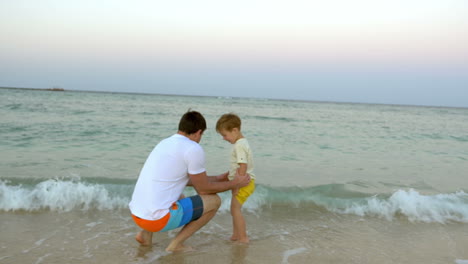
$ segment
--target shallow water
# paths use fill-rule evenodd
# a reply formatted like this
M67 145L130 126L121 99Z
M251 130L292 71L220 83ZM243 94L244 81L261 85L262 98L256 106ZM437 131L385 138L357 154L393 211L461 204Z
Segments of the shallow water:
M2 232L0 239L0 263L11 263L165 263L199 262L234 263L465 263L468 259L468 187L466 179L468 168L468 109L456 108L298 102L251 99L196 97L77 92L55 92L0 89L0 225ZM246 246L229 242L231 222L228 210L230 193L222 193L222 208L212 222L187 241L197 251L183 254L167 254L163 250L175 232L156 234L153 247L141 248L133 239L138 229L132 221L127 207L139 170L152 148L162 139L175 133L179 118L189 107L205 114L209 127L200 143L206 151L208 175L227 171L230 147L214 130L215 121L222 113L234 111L243 118L243 130L254 152L258 189L244 206L251 244Z
M97 213L92 211L59 213L55 212L25 213L1 213L2 238L0 243L2 263L62 263L67 260L73 263L182 263L186 261L193 263L205 263L209 260L216 263L454 263L458 260L468 259L466 248L468 244L468 234L466 226L458 224L412 223L403 218L390 221L378 218L365 218L335 214L321 210L305 210L283 206L266 210L259 214L246 213L251 241L250 245L241 245L228 241L230 234L230 217L226 214L220 214L199 232L186 242L196 249L195 252L169 254L163 251L176 232L155 234L153 247L139 247L133 238L137 230L126 212L115 212Z

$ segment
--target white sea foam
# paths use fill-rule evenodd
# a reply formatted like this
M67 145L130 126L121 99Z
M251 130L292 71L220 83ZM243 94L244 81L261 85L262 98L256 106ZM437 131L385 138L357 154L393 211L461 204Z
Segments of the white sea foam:
M266 189L262 188L257 185L257 187L253 195L251 195L243 205L243 210L247 211L251 213L258 214L263 206L272 202L268 196L268 192ZM229 212L231 203L232 195L230 191L219 193L222 200L222 203L219 211L223 213ZM195 193L193 191L192 195Z
M462 191L445 194L424 195L415 190L398 190L387 198L377 196L358 198L338 198L324 193L320 194L314 190L306 190L302 193L295 191L269 189L259 185L253 195L248 199L243 208L250 213L260 214L262 210L270 210L276 203L289 204L294 207L301 206L310 206L314 204L333 212L363 216L375 216L384 218L390 221L397 217L402 216L413 222L440 223L457 222L468 223L468 194ZM10 185L4 181L0 181L0 211L12 211L23 210L27 211L50 210L54 211L126 209L130 200L128 189L130 185L115 186L77 181L54 180L50 179L28 187L21 185ZM231 196L230 192L219 193L223 201L219 213L229 213ZM194 195L196 191L189 189L186 195ZM118 191L111 192L112 188Z
M294 249L288 250L283 253L283 258L282 263L285 264L289 263L288 260L289 257L293 255L302 253L303 252L307 251L307 249L305 248L298 248Z
M30 211L34 211L47 209L54 211L70 211L74 209L81 209L85 210L94 209L103 210L110 209L123 208L127 207L128 202L128 198L124 197L112 197L103 185L93 184L87 184L79 182L54 180L50 179L42 182L36 185L32 188L27 188L20 185L14 186L8 185L4 182L0 180L0 210L9 211L23 210Z
M343 209L332 208L333 211L350 214L355 214L361 216L374 215L391 220L398 215L406 216L410 221L447 223L446 222L452 221L468 223L468 194L462 191L449 194L423 195L412 189L409 190L399 190L392 194L388 199L384 199L376 197L367 198L364 203L352 203Z
M114 195L109 192L110 187L103 184L94 184L77 181L69 181L50 179L29 187L21 185L10 185L5 181L0 181L0 210L9 211L23 210L28 211L48 210L57 211L69 211L77 209L88 210L95 209L99 210L120 209L128 208L128 204L130 200L129 194L122 191L121 188L126 189L128 186L113 189L119 189ZM267 202L268 197L268 193L260 188L244 205L244 209L250 212L257 213L259 209ZM223 213L229 212L230 206L231 192L225 192L219 194L223 202L219 211ZM192 188L188 188L184 193L186 196L195 195L196 193Z

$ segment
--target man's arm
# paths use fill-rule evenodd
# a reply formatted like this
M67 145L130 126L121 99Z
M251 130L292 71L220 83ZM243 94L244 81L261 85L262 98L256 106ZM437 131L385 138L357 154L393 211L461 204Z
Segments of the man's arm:
M225 181L229 181L228 177L229 173L230 172L226 172L224 173L219 175L213 176L209 176L209 180L211 181L220 182ZM246 175L244 174L238 173L240 174L238 175Z
M206 171L198 174L189 174L189 179L190 177L189 183L194 187L198 194L214 194L219 192L223 192L234 188L238 188L243 187L248 185L250 181L250 176L246 175L241 175L237 172L235 177L232 181L228 181L226 173L216 176L210 177L206 175Z
M228 181L228 176L229 172L227 172L222 174L214 176L207 176L209 181L216 182ZM189 183L188 181L187 186L193 186L191 178L189 176ZM239 174L242 175L244 174Z

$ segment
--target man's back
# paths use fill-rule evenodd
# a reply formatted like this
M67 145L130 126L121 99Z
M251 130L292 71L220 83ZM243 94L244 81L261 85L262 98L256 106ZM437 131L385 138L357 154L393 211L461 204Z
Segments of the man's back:
M204 152L199 144L180 134L176 134L161 141L153 150L148 157L140 173L130 204L130 209L134 215L147 220L156 220L166 215L172 203L178 200L189 180L187 173L197 174L205 171L205 159Z

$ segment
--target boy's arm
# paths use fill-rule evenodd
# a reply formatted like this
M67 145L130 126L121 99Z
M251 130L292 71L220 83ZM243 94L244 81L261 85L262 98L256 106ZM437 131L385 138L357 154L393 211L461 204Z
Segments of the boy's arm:
M237 164L239 165L238 171L240 175L246 175L247 173L248 158L249 154L249 148L248 146L243 144L244 143L238 144L236 143L234 147L235 149Z
M246 175L247 173L246 174L247 168L247 164L245 163L238 163L239 167L237 171L239 175ZM232 189L233 194L234 196L237 195L238 191L239 191L239 187L236 187Z
M247 173L247 163L238 163L239 165L238 171L239 175L246 175Z

